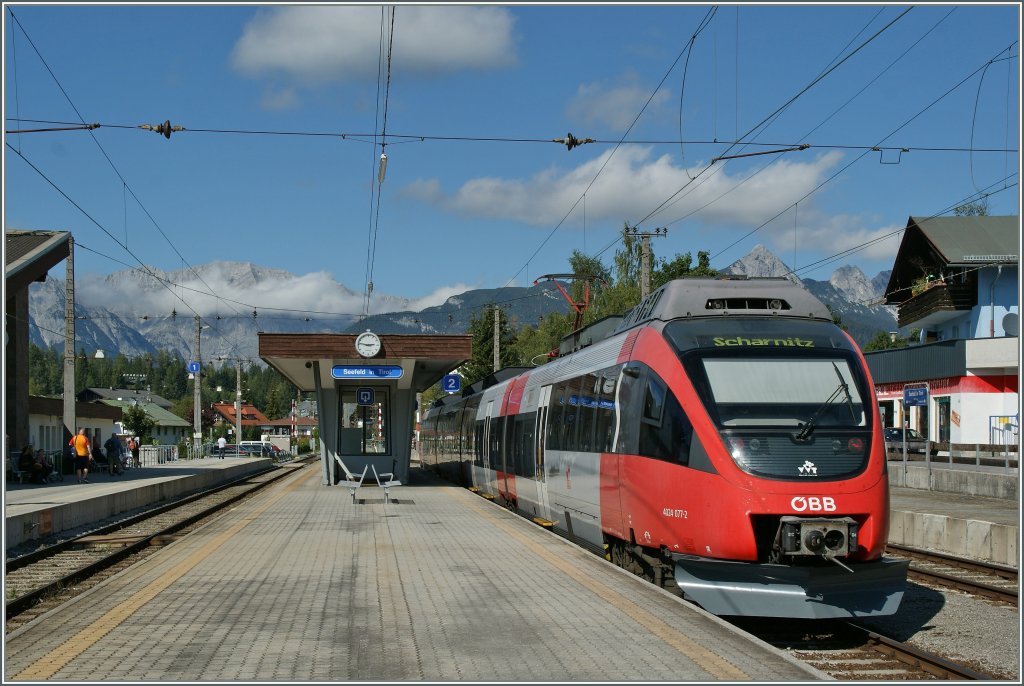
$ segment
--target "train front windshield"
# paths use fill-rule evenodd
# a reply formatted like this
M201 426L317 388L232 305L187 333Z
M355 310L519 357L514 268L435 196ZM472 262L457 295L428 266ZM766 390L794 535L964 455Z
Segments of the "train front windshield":
M752 474L768 478L822 480L845 478L864 470L870 449L871 395L857 361L856 352L838 328L827 323L773 319L673 321L665 327L665 336L676 348L708 414L717 425L725 445L739 467Z

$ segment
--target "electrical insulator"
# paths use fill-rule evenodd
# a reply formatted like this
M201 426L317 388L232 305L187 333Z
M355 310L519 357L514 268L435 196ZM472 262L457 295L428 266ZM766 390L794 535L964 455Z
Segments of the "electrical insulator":
M382 152L380 159L378 177L378 182L383 183L385 177L387 165L387 158L386 154Z

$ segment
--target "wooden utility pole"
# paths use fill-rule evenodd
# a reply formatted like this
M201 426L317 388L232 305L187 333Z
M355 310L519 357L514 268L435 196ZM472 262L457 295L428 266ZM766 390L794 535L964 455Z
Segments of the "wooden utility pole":
M653 232L640 232L636 227L624 229L624 233L627 235L641 238L641 300L650 293L651 263L650 237L658 237L663 237L667 235L667 228L658 228Z
M494 321L493 325L494 329L493 362L493 371L498 371L500 367L500 316L499 307L495 304L494 311Z
M242 359L236 359L236 399L235 403L236 419L236 448L238 448L240 453L240 444L242 440L242 383L241 379Z
M201 372L202 370L200 345L201 341L201 319L199 315L195 316L195 360L199 365L199 371L193 372L194 380L194 420L193 443L193 458L197 459L202 457L201 395Z

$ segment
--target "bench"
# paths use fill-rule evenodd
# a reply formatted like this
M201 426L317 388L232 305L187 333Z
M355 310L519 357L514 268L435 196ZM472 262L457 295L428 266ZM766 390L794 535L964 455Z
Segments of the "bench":
M19 456L11 455L9 458L9 468L15 478L19 478L19 483L24 484L26 480L32 476L28 472L21 470L18 465Z
M400 481L394 479L394 473L380 473L378 474L374 466L372 469L374 476L379 486L383 488L385 492L385 502L389 503L389 488L392 486L400 486L402 485ZM386 477L386 479L382 481L382 477Z
M368 470L369 466L365 466L361 474L357 475L350 471L340 457L336 455L335 458L338 463L344 472L346 477L345 484L349 489L354 503L356 489L360 488Z

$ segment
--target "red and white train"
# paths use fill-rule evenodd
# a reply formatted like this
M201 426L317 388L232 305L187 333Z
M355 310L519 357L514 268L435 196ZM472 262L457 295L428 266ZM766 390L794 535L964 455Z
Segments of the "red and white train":
M423 464L607 556L615 562L658 583L668 573L687 597L716 615L810 618L861 617L896 613L906 585L907 563L883 557L889 525L889 491L881 423L868 369L855 341L833 323L829 310L804 289L785 279L678 279L653 292L623 318L605 319L575 334L562 356L540 367L502 370L456 396L443 397L428 411L420 429Z

